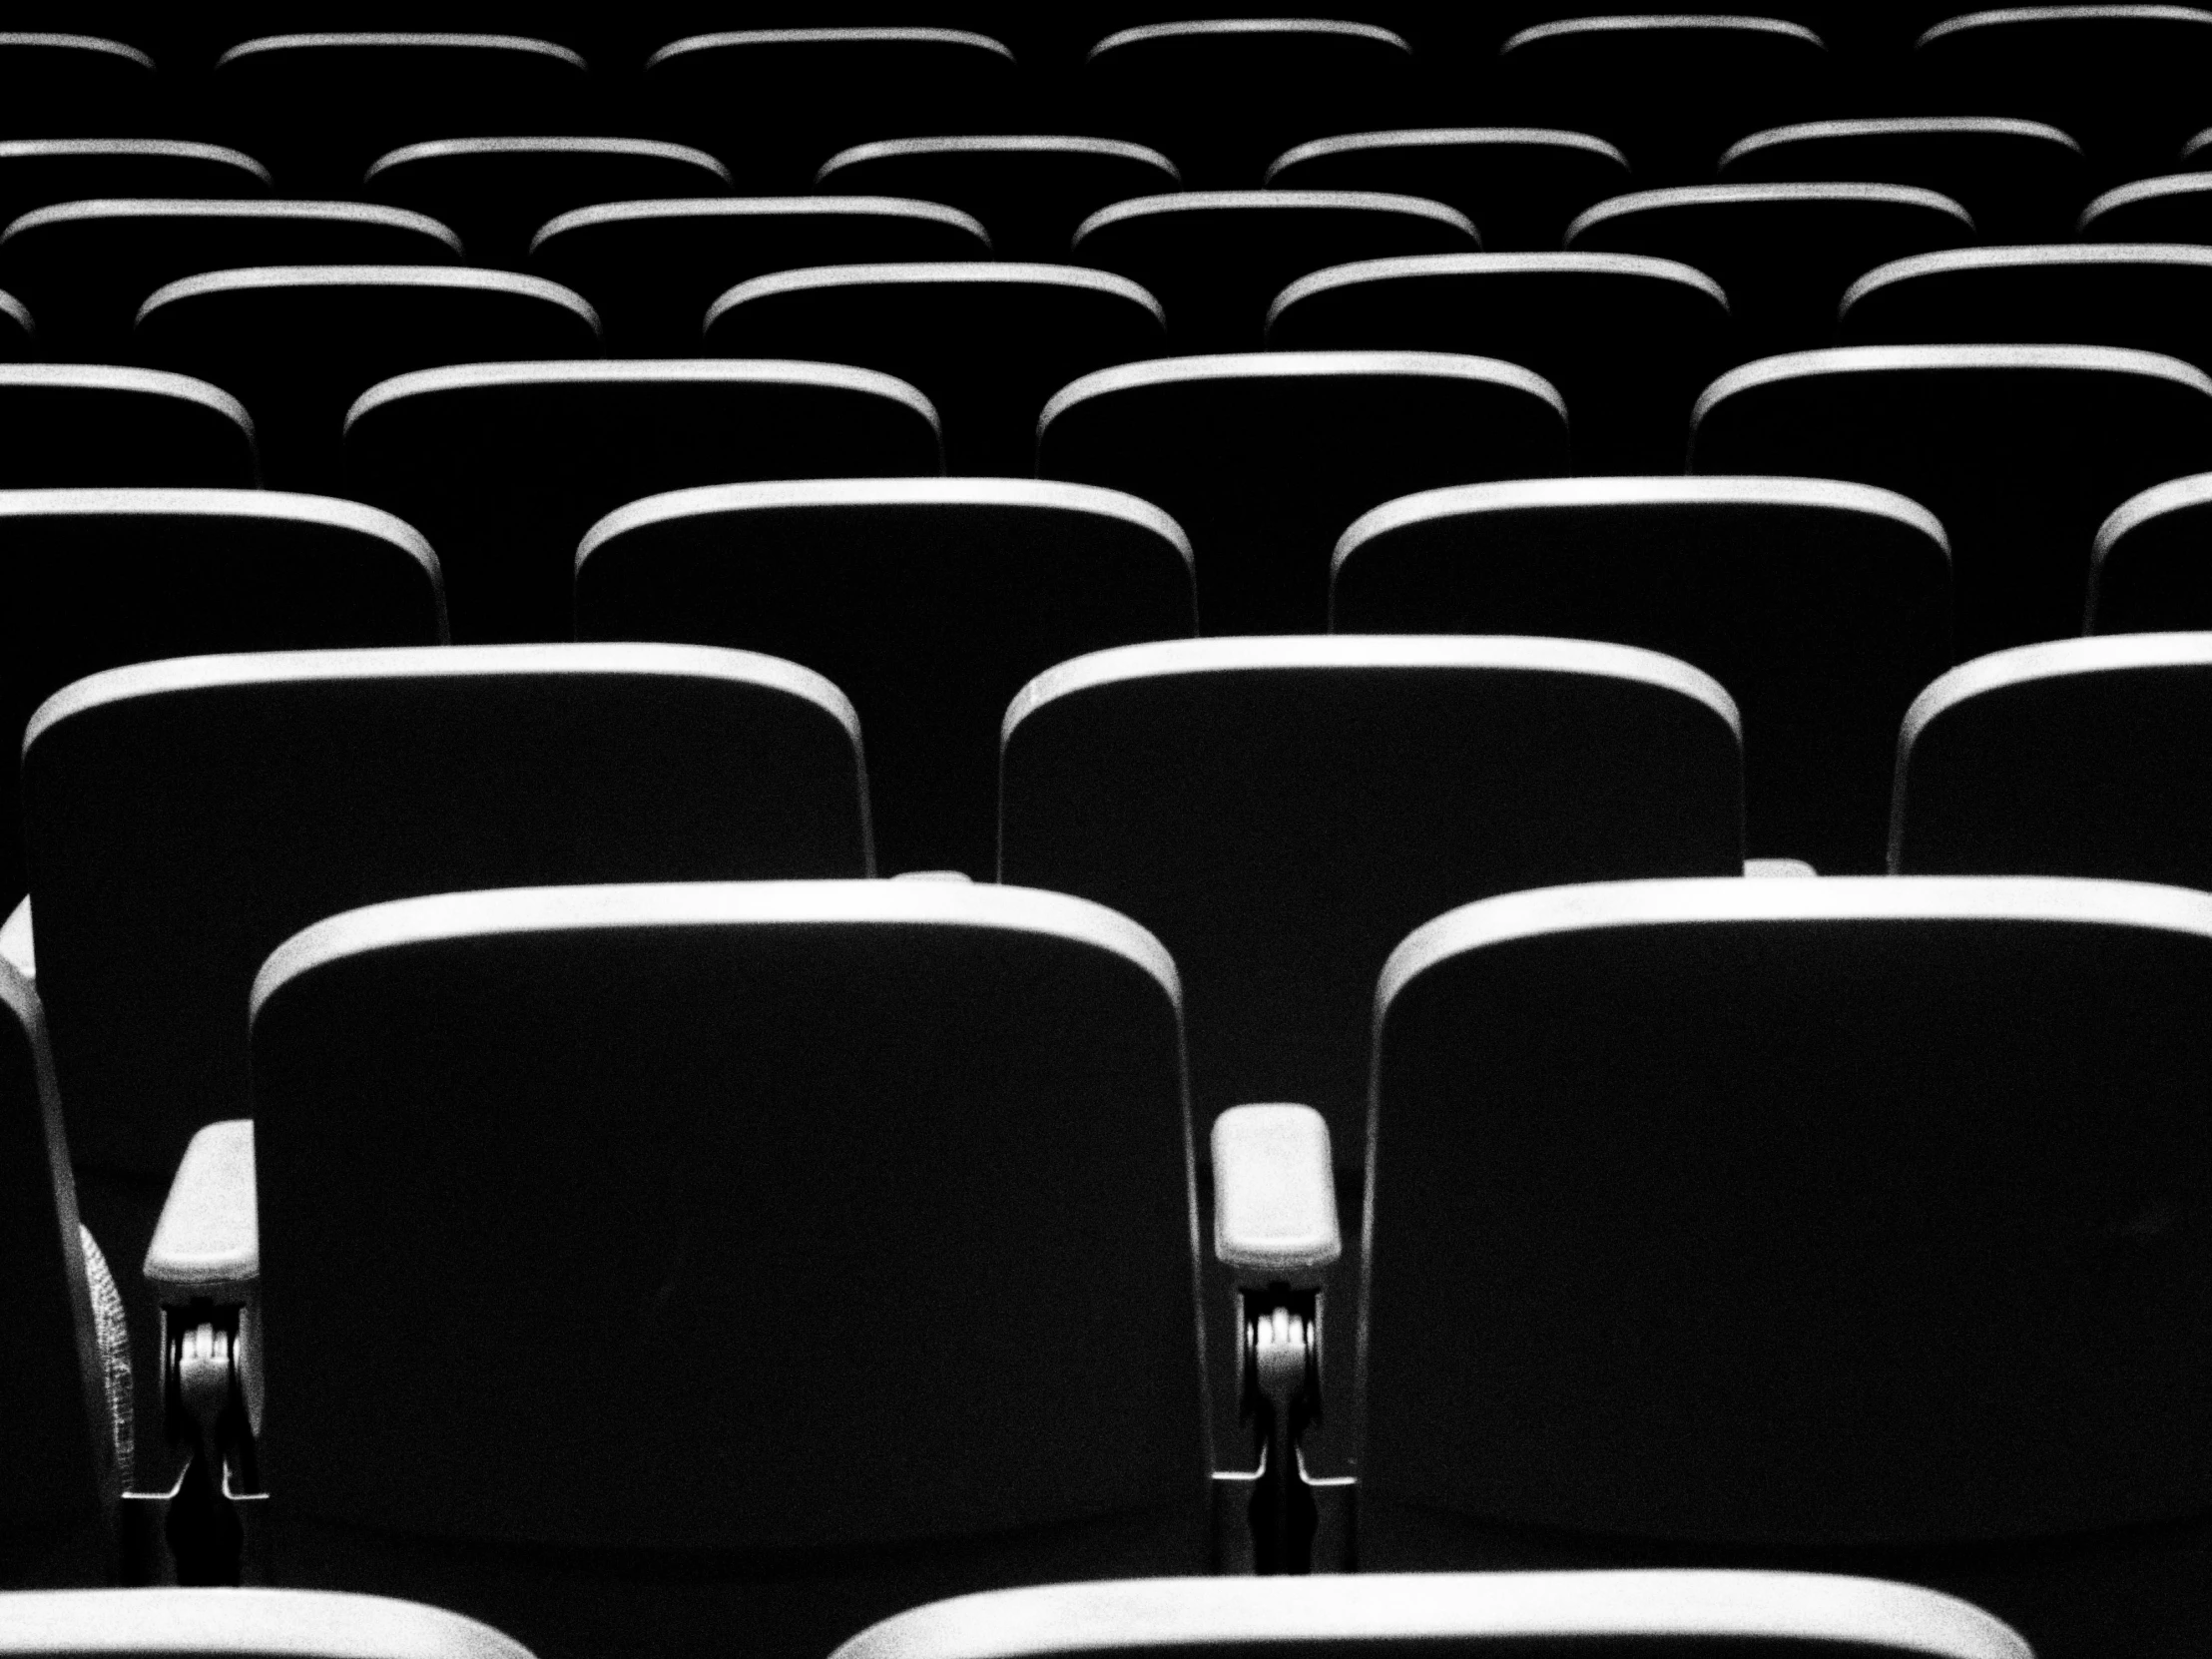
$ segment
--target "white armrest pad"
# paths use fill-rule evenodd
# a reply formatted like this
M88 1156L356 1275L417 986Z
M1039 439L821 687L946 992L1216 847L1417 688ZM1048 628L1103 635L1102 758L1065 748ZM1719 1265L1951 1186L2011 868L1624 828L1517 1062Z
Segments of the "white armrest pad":
M249 1301L258 1280L259 1258L254 1126L251 1120L233 1120L207 1125L194 1136L179 1167L145 1261L144 1276L170 1301L206 1297L221 1301Z
M1804 860L1792 858L1749 858L1744 861L1744 875L1749 878L1815 878L1818 872L1812 864Z
M0 959L6 960L26 980L36 985L36 970L30 897L25 896L0 926Z
M1224 1264L1250 1274L1279 1278L1312 1273L1337 1261L1342 1253L1328 1127L1319 1113L1308 1106L1289 1104L1262 1104L1234 1107L1217 1118L1212 1133L1216 1254Z

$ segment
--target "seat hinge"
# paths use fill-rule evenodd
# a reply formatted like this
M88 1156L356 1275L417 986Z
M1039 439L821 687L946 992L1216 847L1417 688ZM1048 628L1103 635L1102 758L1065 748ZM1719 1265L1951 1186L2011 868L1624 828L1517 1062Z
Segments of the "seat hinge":
M197 1302L186 1308L165 1308L164 1402L168 1439L185 1450L188 1461L169 1507L166 1530L180 1585L239 1584L244 1530L231 1502L234 1495L259 1490L256 1447L248 1404L249 1358L246 1343L251 1322L241 1309Z
M1321 1418L1319 1293L1272 1284L1268 1289L1241 1293L1242 1416L1252 1424L1259 1466L1250 1507L1255 1569L1261 1574L1303 1574L1311 1571L1317 1511L1305 1474L1299 1442L1307 1426Z

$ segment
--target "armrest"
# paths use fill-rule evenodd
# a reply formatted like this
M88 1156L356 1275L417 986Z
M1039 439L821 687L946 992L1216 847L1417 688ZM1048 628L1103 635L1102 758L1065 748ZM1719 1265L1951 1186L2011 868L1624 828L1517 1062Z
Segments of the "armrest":
M1234 1107L1217 1118L1212 1133L1216 1255L1247 1284L1287 1283L1307 1288L1319 1286L1322 1272L1342 1255L1328 1127L1314 1108L1292 1104L1259 1104Z
M254 1129L252 1120L233 1120L207 1125L194 1136L176 1174L144 1264L144 1274L166 1305L201 1300L235 1304L252 1302L258 1285L259 1258Z
M1748 858L1744 861L1743 876L1750 878L1814 878L1818 873L1814 865L1802 859L1777 857L1773 858Z
M26 895L0 925L0 959L4 959L27 981L35 985L36 973L31 902Z

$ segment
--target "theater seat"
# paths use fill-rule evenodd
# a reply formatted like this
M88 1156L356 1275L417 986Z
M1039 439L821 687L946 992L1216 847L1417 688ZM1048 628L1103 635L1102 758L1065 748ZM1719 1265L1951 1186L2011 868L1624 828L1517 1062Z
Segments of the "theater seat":
M81 1176L135 1238L116 1242L126 1261L142 1254L169 1172L195 1129L247 1109L246 991L273 944L316 918L360 902L421 892L565 879L860 874L869 870L857 722L835 689L798 666L743 654L660 645L290 652L188 658L117 669L76 682L42 706L25 738L24 817L40 991L53 1021L59 1081Z
M2212 634L2137 633L2016 648L1965 663L1932 684L1915 702L1899 736L1892 866L1916 874L2033 874L2113 877L2212 889L2212 858L2202 829L2212 814L2212 774L2202 739L2212 702Z
M825 162L814 183L818 191L911 198L945 204L969 214L988 229L992 249L1003 259L1030 261L1066 260L1075 230L1087 217L1113 202L1179 189L1181 176L1174 164L1156 150L1122 141L1088 137L984 135L881 140L848 148Z
M903 1606L961 1590L1092 1575L1204 1572L1209 1554L1191 1118L1183 1092L1177 974L1159 942L1123 917L1063 895L960 883L839 881L598 887L451 894L348 911L291 937L255 980L252 1044L268 1350L267 1455L275 1571L288 1584L386 1583L500 1624L544 1655L726 1653L733 1629L766 1659L806 1659ZM361 1320L412 1331L403 1347L346 1341ZM545 1346L582 1309L610 1340ZM361 1239L375 1240L377 1272L360 1273Z
M0 1598L0 1652L12 1659L168 1659L186 1653L242 1659L533 1659L526 1648L481 1623L433 1607L377 1596L270 1589L140 1588L123 1591L25 1592Z
M1011 261L828 266L780 273L740 283L716 299L706 316L705 350L721 355L801 358L860 364L907 380L925 393L942 417L947 471L969 475L1025 475L1032 471L1041 411L1058 388L1092 370L1158 354L1165 346L1165 318L1158 301L1137 283L1105 272Z
M2205 193L2212 187L2212 174L2190 172L2157 176L2114 187L2091 200L2081 213L2075 230L2082 239L2100 242L2203 244L2212 233L2212 204Z
M155 61L139 48L113 39L82 33L14 31L0 33L0 107L4 107L7 138L48 138L121 135L140 136L159 129L165 112Z
M85 675L123 665L201 653L438 644L446 634L440 563L428 544L407 524L356 502L257 490L99 488L0 490L0 736L18 751L27 722L45 699ZM26 887L21 836L0 839L0 900L12 905ZM0 824L20 824L21 799L16 768L0 779Z
M1571 412L1569 439L1576 470L1595 474L1680 471L1697 394L1735 355L1731 299L1709 276L1675 261L1625 254L1538 253L1439 255L1359 262L1303 276L1276 296L1268 314L1267 341L1274 349L1386 348L1466 352L1494 357L1535 370L1560 390Z
M1674 659L1607 644L1505 637L1335 636L1214 640L1130 646L1064 663L1026 686L1006 713L1002 738L1000 879L1080 894L1128 914L1159 935L1176 958L1185 986L1194 1103L1205 1118L1243 1101L1298 1101L1324 1112L1339 1162L1357 1170L1373 982L1390 948L1410 927L1468 898L1565 879L1739 873L1742 861L1742 763L1737 710L1715 681Z
M630 362L600 360L467 364L397 376L365 391L345 418L345 489L422 527L441 551L456 640L471 644L572 638L572 581L579 541L598 519L626 502L680 487L742 480L926 474L942 469L936 413L928 401L905 383L867 369L790 360L690 359Z
M1065 386L1046 406L1038 428L1036 473L1124 490L1166 509L1191 537L1196 561L1200 630L1208 634L1321 632L1326 626L1329 559L1337 535L1364 511L1395 496L1442 484L1561 473L1566 466L1566 406L1543 378L1513 364L1488 358L1419 351L1274 351L1172 358L1099 371Z
M2199 472L2152 486L2118 505L2098 529L2093 544L2085 634L2212 628L2212 564L2206 557L2208 523L2212 525L2212 474Z
M712 157L693 148L639 139L592 137L439 139L405 146L378 158L367 170L360 188L373 199L421 212L455 228L475 263L520 270L537 229L561 214L597 204L648 199L701 197L731 189L730 172Z
M1188 191L1124 201L1094 213L1075 233L1073 259L1121 274L1158 295L1167 309L1169 337L1180 353L1259 349L1271 299L1288 283L1310 272L1366 259L1473 252L1481 246L1472 225L1458 212L1421 199L1365 192L1268 190Z
M0 364L0 487L19 488L133 485L252 486L261 482L254 423L239 400L218 387L187 375L134 367L24 362Z
M888 871L953 868L986 879L996 860L999 729L1008 704L1028 681L1054 664L1105 647L1195 632L1190 547L1180 528L1157 508L1112 490L1027 479L880 478L740 484L678 492L635 502L595 524L574 555L578 637L683 641L767 652L822 672L852 699L867 736L871 813L879 863Z
M541 278L474 268L376 266L266 266L184 278L154 291L138 313L136 348L157 364L199 374L235 393L256 415L268 482L282 487L334 490L338 483L339 444L347 408L369 386L398 373L441 364L509 359L570 358L598 351L599 319L580 295Z
M68 202L30 212L0 232L0 278L32 306L48 356L89 361L132 361L134 321L150 294L180 278L220 270L261 266L328 264L455 265L462 259L462 244L448 228L417 213L347 202L146 198Z
M1835 1576L1745 1572L1646 1571L1381 1574L1252 1580L1149 1580L1045 1586L972 1595L916 1608L868 1629L839 1648L832 1659L1065 1659L1106 1645L1122 1654L1247 1656L1511 1652L1562 1646L1620 1659L1645 1651L1815 1656L1843 1649L1940 1659L2030 1659L2026 1644L1999 1620L1952 1598L1900 1584Z
M78 139L17 139L0 142L0 225L12 222L26 212L64 202L101 198L261 198L270 194L273 182L268 170L250 156L221 146L168 139L82 138Z
M1933 511L1950 536L1954 574L1954 649L1962 659L2011 644L2073 635L2081 629L2092 539L2107 514L2136 492L2158 481L2212 467L2212 380L2175 358L2107 346L1969 345L1849 346L1768 358L1731 371L1705 391L1694 420L1690 468L1697 473L1765 473L1850 479L1893 489Z
M717 297L740 282L778 272L811 267L902 261L978 261L990 258L993 248L981 225L958 210L930 202L888 197L720 197L606 203L561 214L538 229L529 251L530 268L581 292L603 316L611 349L630 355L692 355L698 353L706 314Z
M1718 172L1721 183L1868 181L1922 188L1941 195L1965 208L1981 241L1996 243L2052 241L2069 233L2087 190L2087 166L2080 147L2069 135L2045 123L2001 117L1933 115L1884 117L1804 122L1750 134L1722 155Z
M1400 943L1378 984L1361 1423L1360 1563L1363 1569L1728 1563L1882 1573L1966 1596L2014 1626L2044 1659L2183 1650L2212 1626L2199 1398L2212 1359L2192 1314L2212 1293L2212 1259L2188 1220L2212 1176L2212 1123L2202 1110L2212 976L2212 895L2173 887L2048 877L1927 877L1618 882L1506 894L1439 916Z
M1950 551L1942 526L1923 508L1889 491L1836 481L1774 477L1639 477L1515 481L1428 491L1380 506L1353 525L1339 543L1333 564L1332 629L1347 633L1513 634L1613 641L1670 654L1714 676L1740 708L1744 730L1747 850L1755 857L1798 857L1831 874L1882 870L1898 730L1912 699L1950 663Z
M1452 207L1472 221L1486 251L1547 251L1557 247L1568 223L1591 204L1629 189L1631 175L1627 160L1616 147L1586 134L1544 128L1466 127L1382 130L1315 139L1288 150L1271 164L1264 183L1278 190L1385 192L1428 199Z

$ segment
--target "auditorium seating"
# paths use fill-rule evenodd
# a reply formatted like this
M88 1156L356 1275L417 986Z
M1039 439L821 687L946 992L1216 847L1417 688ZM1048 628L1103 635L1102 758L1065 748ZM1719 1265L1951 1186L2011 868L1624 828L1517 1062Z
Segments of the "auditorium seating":
M14 1165L30 1321L21 1387L73 1386L83 1406L0 1495L0 1585L276 1586L402 1595L504 1628L542 1659L732 1652L846 1659L968 1659L969 1613L897 1614L956 1593L1022 1652L1368 1645L1851 1646L1876 1659L2027 1659L1945 1602L1839 1578L1516 1579L1515 1568L1797 1569L1937 1586L1986 1603L2048 1659L2166 1659L2212 1642L2201 1160L2184 1100L2205 921L2194 690L2212 625L2212 5L1789 4L1701 14L1550 3L1255 9L959 0L530 8L515 0L30 0L0 31L0 717L20 764L0 796L0 980L48 1138ZM308 1602L309 1659L532 1659L486 1632ZM228 1627L156 1592L124 1642L146 1658L286 1650L276 1621ZM102 1614L0 1599L0 1649L50 1617L98 1652Z
M716 159L691 147L627 138L491 138L445 139L403 146L375 160L362 179L361 190L380 201L417 211L456 229L474 263L522 269L537 230L563 213L600 204L662 198L696 198L730 190L732 176Z
M1706 274L1676 262L1637 255L1577 253L1483 253L1373 260L1312 272L1283 288L1268 312L1267 342L1276 349L1397 348L1484 354L1533 369L1561 391L1567 402L1574 469L1591 473L1674 472L1683 464L1690 414L1700 390L1736 356L1730 298Z
M576 293L543 278L471 268L381 265L291 265L217 272L186 277L154 290L139 312L135 333L137 348L159 366L194 374L232 391L259 416L257 431L265 480L276 487L334 490L338 482L339 443L345 411L369 386L396 374L435 365L516 358L568 358L596 353L601 334L596 312Z
M1256 349L1260 345L1271 299L1290 281L1308 272L1356 261L1396 256L1472 252L1480 246L1472 224L1454 210L1415 198L1376 193L1269 189L1257 191L1188 191L1121 202L1092 215L1075 233L1073 258L1119 273L1153 291L1166 307L1169 338L1178 353Z
M626 355L696 355L709 308L726 291L746 280L801 268L870 263L983 261L993 252L982 225L957 210L926 202L886 197L721 197L609 203L568 212L543 224L529 248L530 268L581 292L602 315L611 348Z
M637 500L594 525L575 553L576 632L580 638L669 640L756 650L816 669L852 699L865 733L872 825L879 862L886 871L949 868L986 880L996 864L1000 721L1022 687L1051 666L1104 647L1190 636L1195 630L1191 548L1181 529L1160 510L1127 495L1083 485L1010 479L881 478L724 485Z
M1060 1659L1111 1644L1110 1652L1161 1659L1195 1650L1225 1656L1326 1655L1567 1647L1625 1656L1646 1650L1712 1648L1772 1655L1829 1653L1837 1647L1947 1659L2030 1659L2018 1634L1969 1604L1914 1587L1832 1575L1647 1570L1603 1573L1422 1573L1251 1581L1186 1579L1043 1586L969 1595L913 1609L860 1633L838 1649L834 1659Z
M2208 1256L2188 1238L2188 1207L2212 1166L2212 1129L2201 1107L2212 977L2212 895L2175 887L2055 878L1931 876L1611 883L1507 894L1447 913L1408 936L1385 966L1378 991L1361 1380L1360 1566L1730 1564L1883 1572L1966 1596L2015 1626L2045 1659L2186 1647L2206 1620L2204 1463L2177 1450L2200 1444L2205 1344L2186 1315L2207 1295Z
M1630 194L1592 206L1569 227L1564 242L1569 250L1641 255L1681 262L1715 278L1728 295L1739 359L1834 343L1838 303L1857 275L1887 261L1954 246L1974 238L1973 222L1956 203L1918 187L1849 183L1787 183L1695 186Z
M1804 122L1752 134L1737 141L1719 160L1718 175L1721 183L1869 181L1927 189L1959 204L1971 217L1977 240L1992 243L2053 241L2070 234L2086 192L2086 161L2072 137L2047 124L2000 117L1952 116L1902 116Z
M1627 190L1631 177L1628 161L1616 147L1585 134L1539 128L1477 127L1373 131L1318 139L1291 148L1271 164L1264 183L1277 190L1380 192L1428 199L1456 209L1474 224L1484 249L1495 252L1545 251L1557 247L1567 225L1586 207Z
M1902 872L1925 874L1988 872L2106 877L2212 888L2212 854L2202 830L2212 809L2212 774L2202 741L2207 696L2212 693L2212 634L2134 633L2021 647L1964 663L1929 686L1915 702L1900 734L1891 861Z
M804 361L706 359L627 361L585 360L458 365L401 375L368 389L347 413L342 440L345 487L423 529L441 553L457 642L554 641L573 637L571 581L581 540L601 517L634 500L684 486L757 479L930 474L943 469L936 411L911 385L868 369Z
M851 362L898 376L925 393L941 415L946 468L955 473L1020 475L1032 472L1041 412L1059 389L1091 371L1161 353L1166 320L1158 301L1139 284L1109 273L1059 265L979 262L841 265L783 272L739 283L717 298L705 318L705 350L714 354Z
M1347 529L1333 560L1331 627L1344 633L1511 634L1609 640L1670 654L1711 674L1739 707L1743 724L1747 850L1755 857L1795 857L1833 874L1882 870L1898 727L1914 697L1951 662L1949 544L1941 526L1923 507L1887 491L1830 480L1765 477L1644 477L1504 482L1432 491L1382 505Z
M1435 352L1347 350L1174 357L1086 374L1055 395L1038 421L1037 474L1121 489L1166 509L1190 536L1194 551L1201 633L1214 634L1315 633L1326 628L1329 556L1337 533L1361 513L1395 496L1447 483L1561 473L1567 466L1567 408L1549 383L1527 370L1495 359Z
M1773 473L1840 478L1891 488L1933 511L1950 538L1954 579L1954 649L1961 659L2004 646L2080 632L2092 536L2108 512L2151 483L2212 467L2212 380L2176 358L2096 345L1968 345L1846 346L1763 359L1730 371L1705 391L1694 418L1690 466L1699 473Z
M708 1653L821 1654L874 1619L936 1596L1021 1582L1204 1571L1210 1551L1192 1160L1176 969L1158 942L1127 918L1065 895L966 883L881 881L621 886L452 894L345 911L285 940L254 981L252 1032L266 1355L274 1559L283 1583L337 1587L372 1581L491 1621L550 1659L627 1650ZM361 1342L357 1332L398 1329L407 1342Z

